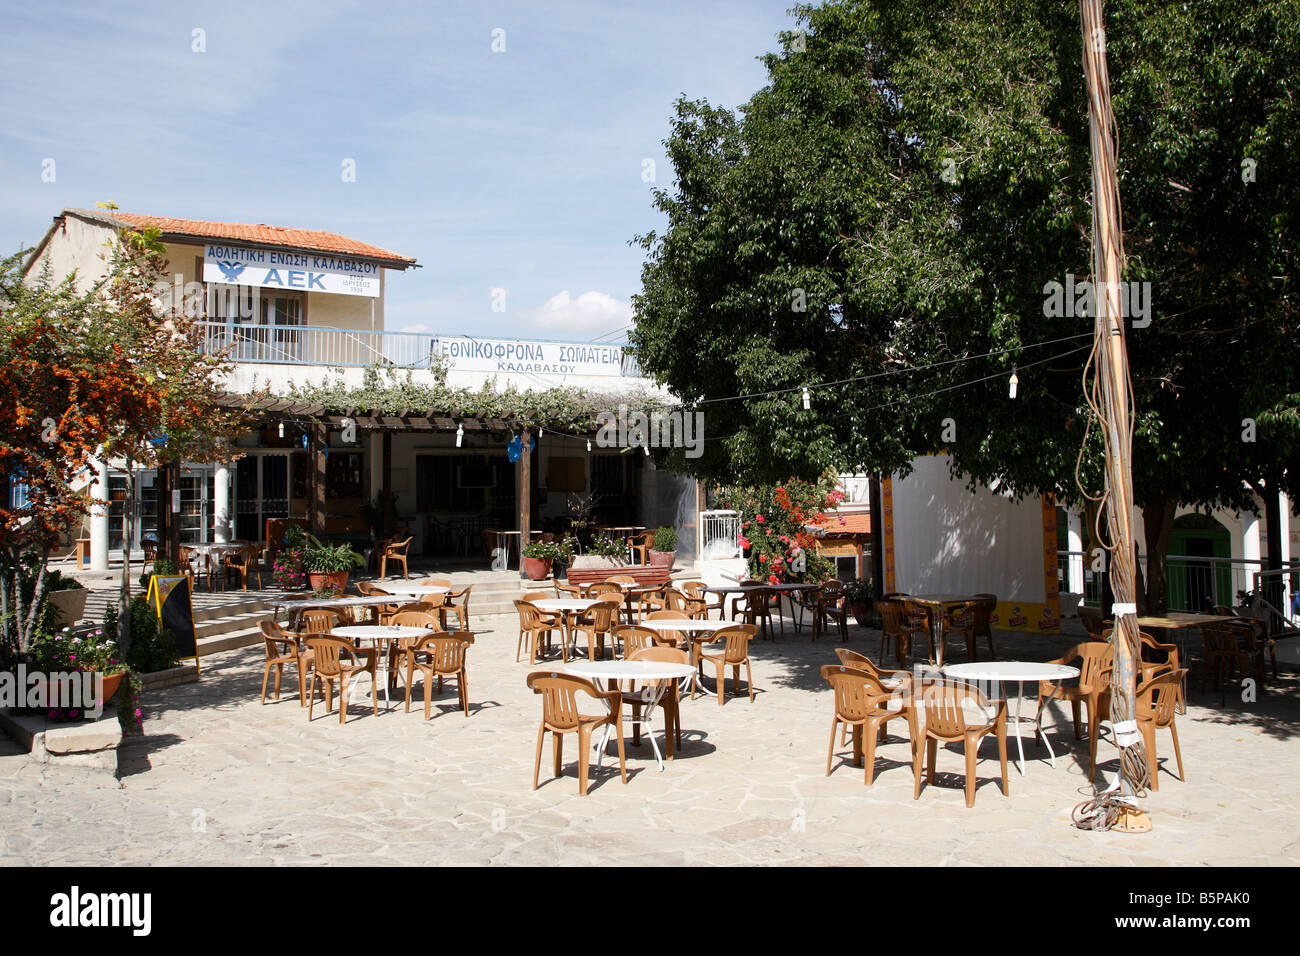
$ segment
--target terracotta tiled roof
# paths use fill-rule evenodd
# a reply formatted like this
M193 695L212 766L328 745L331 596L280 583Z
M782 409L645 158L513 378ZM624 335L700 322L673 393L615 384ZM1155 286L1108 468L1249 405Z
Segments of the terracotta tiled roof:
M196 238L202 240L222 240L267 246L273 246L308 252L331 253L382 261L400 269L415 265L416 260L379 247L327 231L255 224L230 223L128 213L115 210L70 210L65 211L100 220L115 220L134 227L156 226L165 237Z
M824 522L818 527L822 534L827 536L836 535L867 535L871 533L871 517L869 513L847 513L827 512L822 514Z

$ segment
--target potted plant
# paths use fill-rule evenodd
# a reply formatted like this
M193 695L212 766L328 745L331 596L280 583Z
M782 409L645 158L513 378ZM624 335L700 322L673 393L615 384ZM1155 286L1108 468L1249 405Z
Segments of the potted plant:
M677 542L678 538L675 528L668 526L660 526L654 533L653 543L649 551L649 563L653 565L664 565L671 568L675 564Z
M870 582L862 579L856 579L845 582L844 591L846 601L858 624L863 627L871 627L875 625L874 603L874 588Z
M531 541L523 547L523 570L528 579L536 581L545 579L550 574L553 562L556 556L556 546L553 542L545 541Z
M346 543L333 544L323 543L310 534L305 534L302 552L303 570L307 573L310 585L314 591L319 590L328 582L342 592L346 589L350 570L363 566L363 558Z
M275 553L272 564L272 576L275 583L285 590L300 590L308 585L308 577L304 567L305 533L299 525L291 525L286 533L284 547Z
M70 626L56 633L38 635L29 651L32 661L46 688L45 716L51 720L78 720L92 715L85 712L87 705L103 705L113 700L123 681L131 677L131 669L121 657L115 639L100 628L76 634ZM63 694L72 688L50 679L52 675L97 673L103 681L95 702L75 699L63 699Z
M583 553L572 560L571 569L607 569L627 566L627 546L625 540L607 535L598 535L592 540Z

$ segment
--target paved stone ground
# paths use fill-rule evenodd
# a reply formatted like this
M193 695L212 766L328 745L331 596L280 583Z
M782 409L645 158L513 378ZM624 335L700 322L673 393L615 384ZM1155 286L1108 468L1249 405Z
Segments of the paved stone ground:
M832 699L817 675L838 642L791 635L753 645L756 701L730 697L723 708L706 698L683 702L684 750L659 773L647 745L629 749L629 782L623 786L608 760L584 799L576 791L576 738L567 739L565 775L550 780L550 743L544 752L541 789L531 790L533 750L541 703L523 684L528 665L513 662L517 632L513 619L499 616L475 622L490 629L470 652L472 716L458 713L449 687L427 723L419 713L355 711L345 726L319 708L312 723L292 692L277 703L260 706L261 648L224 652L205 660L202 682L163 690L149 703L144 735L125 746L120 788L68 774L48 775L10 744L0 741L0 863L17 864L535 864L1152 864L1295 864L1300 820L1292 795L1300 766L1300 681L1287 673L1251 704L1199 692L1195 670L1188 713L1178 721L1188 782L1175 779L1168 734L1160 734L1161 789L1144 802L1156 826L1148 835L1086 833L1070 827L1070 808L1087 796L1086 747L1068 729L1068 708L1055 710L1056 768L1029 742L1027 774L1011 769L1009 797L998 790L995 742L982 744L976 807L964 807L960 748L941 751L939 780L914 801L907 741L896 733L883 748L872 788L840 750L832 776L824 775ZM1073 642L1068 638L999 634L999 656L1046 661ZM869 633L853 627L849 646L862 649ZM1114 769L1114 749L1102 741L1103 769Z

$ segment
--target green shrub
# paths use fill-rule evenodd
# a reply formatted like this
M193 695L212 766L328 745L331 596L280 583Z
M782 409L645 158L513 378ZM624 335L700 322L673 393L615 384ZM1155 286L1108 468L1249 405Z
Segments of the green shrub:
M654 532L653 546L653 550L666 553L675 551L677 546L678 536L675 528L667 526L661 526Z

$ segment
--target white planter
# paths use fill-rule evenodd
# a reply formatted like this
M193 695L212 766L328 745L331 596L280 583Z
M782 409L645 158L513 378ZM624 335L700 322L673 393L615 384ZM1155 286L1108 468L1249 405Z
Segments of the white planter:
M580 555L575 557L569 567L574 570L591 569L596 569L600 570L627 567L627 561L599 556Z
M59 609L59 615L54 625L56 629L72 625L83 618L88 594L88 589L78 588L49 592L47 596L50 603Z

